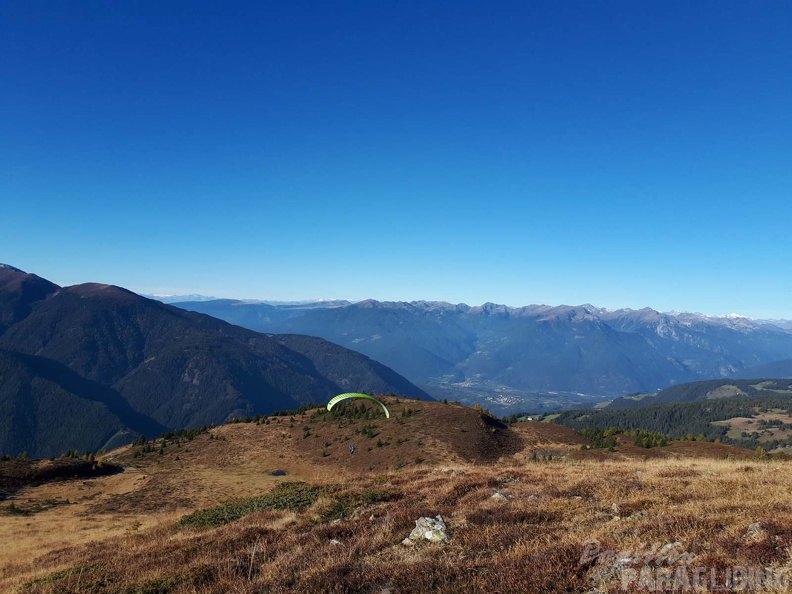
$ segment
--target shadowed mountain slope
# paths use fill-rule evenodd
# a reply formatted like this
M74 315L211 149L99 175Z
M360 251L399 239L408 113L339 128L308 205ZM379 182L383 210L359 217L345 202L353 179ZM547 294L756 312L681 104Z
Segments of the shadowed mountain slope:
M4 264L0 264L0 335L12 324L26 317L30 312L33 304L44 299L58 290L58 286L33 274L28 274L18 269Z
M342 391L390 392L428 399L427 395L402 377L365 356L317 338L263 335L204 315L186 311L144 298L116 286L91 283L58 289L53 285L38 292L47 298L20 300L18 287L30 276L8 267L5 286L11 287L2 303L8 304L4 319L15 320L0 336L0 348L5 350L8 370L0 387L2 402L13 402L16 416L26 409L27 424L9 425L0 437L0 443L9 443L9 453L17 453L33 427L45 423L63 422L62 439L52 435L43 449L31 448L30 454L50 453L53 447L71 448L77 444L69 438L81 432L60 410L67 411L65 394L82 399L97 429L83 434L86 449L95 449L120 430L151 435L156 431L222 422L232 417L273 411L325 400ZM46 382L44 410L29 405L40 391L29 391L25 386L39 386ZM62 373L52 380L55 363L75 374L64 386ZM37 358L21 359L19 353Z

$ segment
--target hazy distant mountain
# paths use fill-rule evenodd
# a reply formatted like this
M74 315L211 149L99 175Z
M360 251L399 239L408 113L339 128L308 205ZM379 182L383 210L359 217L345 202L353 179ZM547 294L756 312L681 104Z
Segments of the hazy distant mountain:
M300 317L308 311L316 309L327 309L351 305L348 301L333 300L313 302L294 302L282 303L258 302L245 300L219 299L210 301L194 301L174 302L173 305L191 311L200 312L249 329L263 332L267 332L277 324L294 317Z
M170 304L180 302L198 302L213 301L219 299L216 297L197 294L181 295L166 295L142 294L142 296L159 301L163 303Z
M769 325L784 329L785 330L792 331L792 320L778 319L765 319L763 320L757 320L756 319L757 323Z
M613 396L634 392L654 391L676 383L729 376L746 368L792 356L792 332L738 316L714 317L688 313L663 313L650 309L613 311L591 306L553 306L535 305L515 308L489 303L475 307L438 302L381 302L370 300L330 309L308 306L299 311L284 311L276 306L248 306L245 316L239 314L236 306L214 302L182 304L178 306L208 313L259 331L300 333L318 336L361 352L385 364L441 397L455 394L488 402L493 410L514 410L523 406L519 398L530 398L531 405L546 409L556 393Z
M763 378L767 377L782 378L792 378L792 359L785 359L755 366L738 372L738 376L744 378Z
M0 334L3 371L0 386L0 409L6 425L0 425L0 453L15 453L25 450L32 455L51 455L76 446L98 449L119 432L153 434L164 428L177 428L221 422L235 416L269 412L324 400L340 392L353 390L374 393L397 393L427 399L426 393L386 367L358 353L313 337L264 335L200 314L186 311L140 296L119 287L91 283L62 288L7 266L0 270L0 319L11 321Z
M687 383L669 387L654 394L635 394L617 398L609 403L597 408L604 409L640 408L661 404L687 402L735 397L772 397L781 394L792 395L792 380L780 378L770 379L766 377L751 379L718 379Z
M198 294L178 295L169 295L141 294L145 297L169 304L188 304L215 301L230 304L263 305L309 307L332 307L342 305L348 305L354 302L348 300L330 299L288 300L284 301L280 300L250 299L223 299L216 297Z

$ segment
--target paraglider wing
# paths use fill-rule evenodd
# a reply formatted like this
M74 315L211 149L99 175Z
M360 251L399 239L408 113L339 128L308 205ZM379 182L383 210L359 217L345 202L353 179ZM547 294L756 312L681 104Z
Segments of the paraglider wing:
M378 404L384 411L386 418L389 418L389 411L383 403L376 399L366 394L358 393L345 393L334 397L327 403L327 410L330 411L335 404L344 400L353 398L370 400Z

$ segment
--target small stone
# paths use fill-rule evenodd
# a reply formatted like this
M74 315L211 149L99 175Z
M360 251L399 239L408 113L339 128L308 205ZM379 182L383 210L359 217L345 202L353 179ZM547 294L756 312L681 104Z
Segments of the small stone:
M406 539L414 542L424 539L434 542L445 542L449 540L446 530L448 530L442 517L438 515L434 518L428 517L422 517L416 520L416 526Z
M496 491L491 497L491 499L495 499L504 501L509 499L511 497L510 496L499 491Z
M749 542L758 542L767 539L767 532L762 526L762 522L756 522L750 524L744 536L744 539Z
M339 540L335 539L332 539L330 542L332 545L337 546L342 544Z

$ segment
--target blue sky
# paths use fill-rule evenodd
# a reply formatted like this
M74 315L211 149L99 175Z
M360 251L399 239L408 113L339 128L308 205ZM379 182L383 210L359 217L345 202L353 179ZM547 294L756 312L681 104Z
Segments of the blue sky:
M100 280L142 292L203 293L227 297L286 299L326 297L522 304L535 303L643 307L792 318L792 34L792 5L784 1L467 2L361 1L357 2L49 1L0 1L0 195L3 225L0 260L64 284Z

